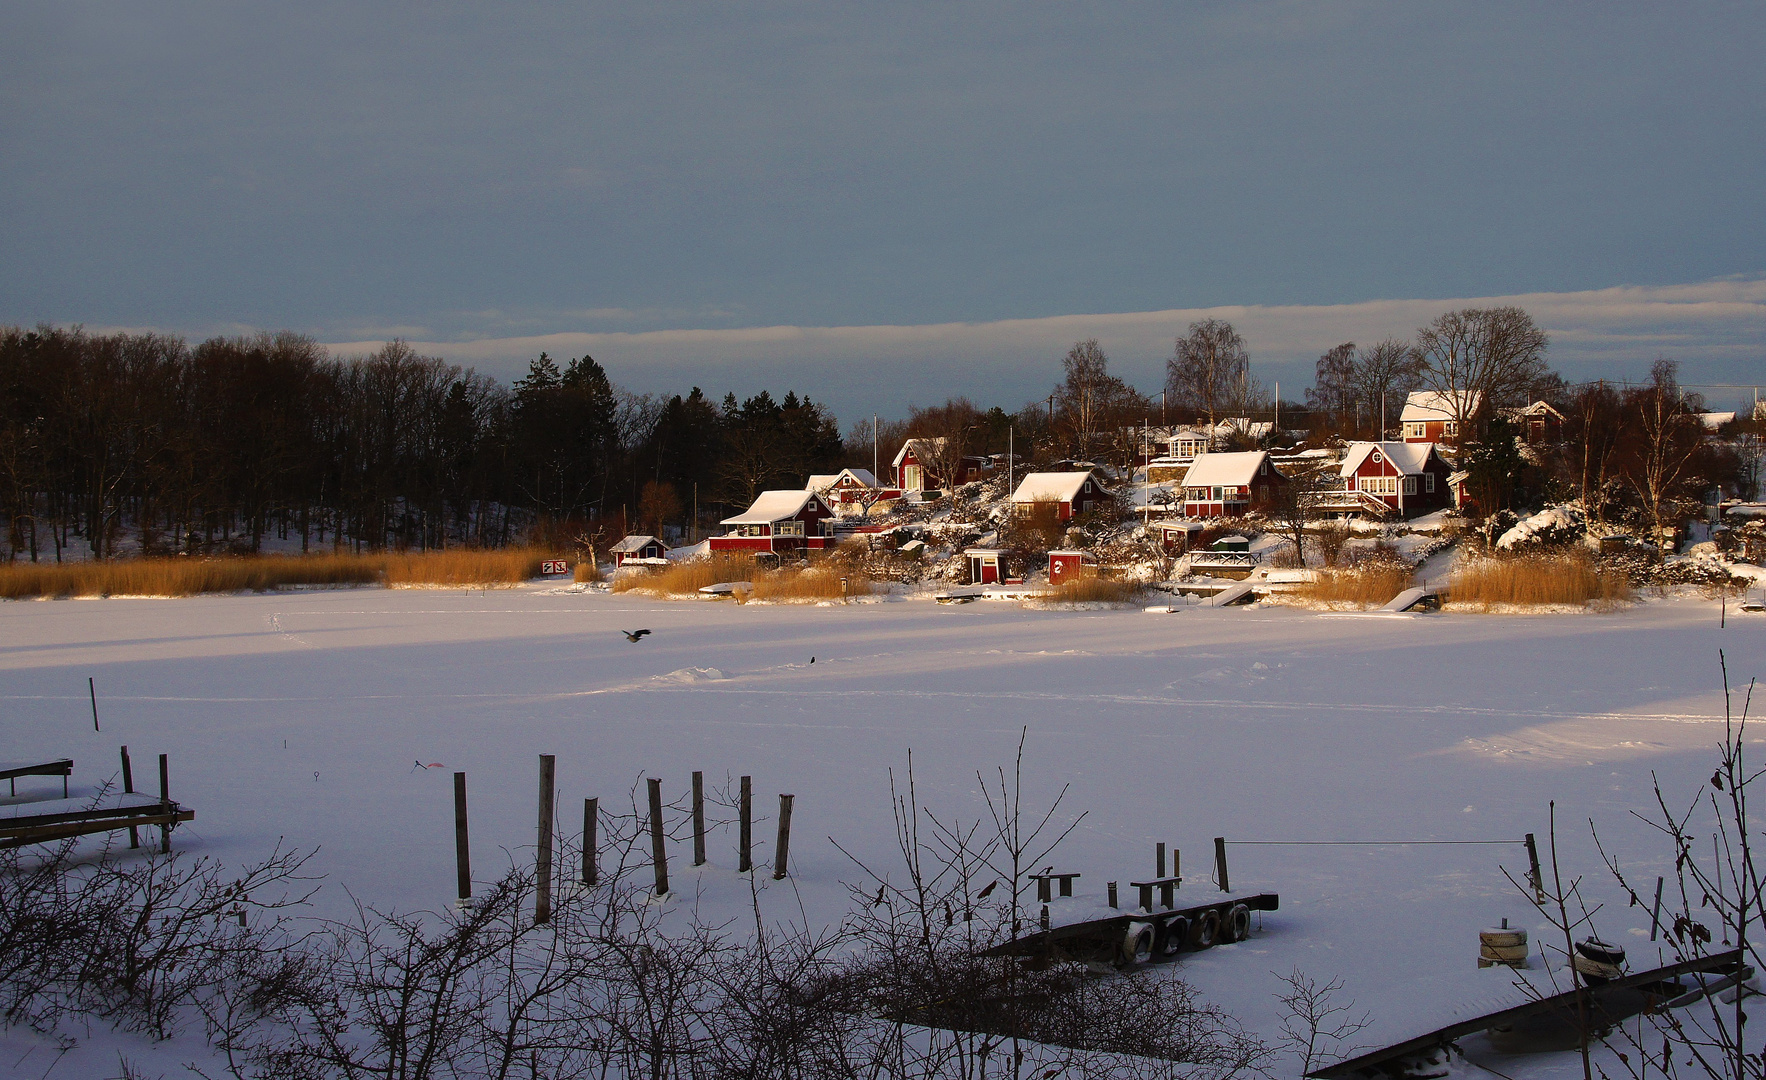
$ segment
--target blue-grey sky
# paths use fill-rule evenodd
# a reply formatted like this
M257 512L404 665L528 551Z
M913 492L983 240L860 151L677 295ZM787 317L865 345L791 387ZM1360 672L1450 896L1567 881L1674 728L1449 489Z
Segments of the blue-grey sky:
M1741 383L1766 377L1766 299L1756 287L1766 269L1766 7L1746 4L1480 3L528 5L9 2L0 10L0 321L161 328L193 335L286 327L344 344L401 336L507 376L546 334L592 343L617 380L637 389L799 387L854 415L961 393L1014 406L1045 391L1075 316L1151 312L1245 306L1300 311L1284 344L1253 356L1293 386L1333 339L1307 333L1307 309L1365 304L1700 286L1752 296L1739 322L1685 312L1591 353L1558 335L1553 356L1574 375L1642 370L1661 352L1686 360L1690 376ZM680 334L764 328L912 328L1054 319L1047 343L949 341L896 372L897 351L828 334L793 352ZM1145 389L1155 389L1168 336L1111 354Z

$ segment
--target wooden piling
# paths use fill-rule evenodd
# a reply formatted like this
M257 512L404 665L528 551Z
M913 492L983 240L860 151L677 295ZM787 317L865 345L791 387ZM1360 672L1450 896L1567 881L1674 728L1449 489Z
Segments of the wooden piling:
M124 793L133 793L132 761L127 746L123 745L121 749L121 764L123 787ZM129 826L130 845L132 849L139 848L138 826Z
M470 903L472 892L469 852L466 777L466 772L454 772L454 782L455 833L457 873L457 894L460 907Z
M98 712L95 693L95 679L89 676L89 692L95 732L100 732Z
M1525 835L1525 844L1529 859L1530 868L1529 872L1536 899L1539 903L1543 903L1546 899L1544 891L1538 852L1534 834L1529 833Z
M752 870L752 785L750 776L742 776L740 780L739 795L739 872L748 872Z
M1117 882L1112 881L1107 883L1107 888L1108 906L1113 909L1118 908L1118 887Z
M593 887L598 884L598 798L586 798L584 802L582 854L582 885Z
M793 794L780 794L780 813L777 840L775 850L773 876L774 880L783 880L788 874L788 850L791 818L794 799Z
M1165 843L1161 842L1156 844L1156 877L1163 878L1166 876L1166 847Z
M666 859L665 839L662 812L661 779L651 778L647 780L650 823L656 895L661 896L669 892Z
M1223 836L1214 838L1218 887L1223 891L1230 891L1226 847L1226 842Z
M693 771L692 776L692 818L694 842L694 866L704 865L707 861L705 834L705 823L703 777L703 771Z
M551 913L553 856L555 755L540 755L539 801L538 806L536 872L535 923L540 924L549 922Z
M160 788L160 796L162 803L170 805L168 755L160 754L158 760ZM162 834L162 854L169 854L170 846L171 824L168 822L160 826Z

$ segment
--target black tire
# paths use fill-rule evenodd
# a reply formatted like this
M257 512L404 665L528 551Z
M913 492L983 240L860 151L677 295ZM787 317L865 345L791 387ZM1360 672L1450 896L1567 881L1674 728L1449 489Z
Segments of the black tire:
M1150 960L1153 952L1155 937L1154 926L1143 923L1131 923L1122 945L1122 959L1125 964L1141 964Z
M1592 938L1576 943L1576 950L1585 957L1598 963L1617 966L1624 964L1625 952L1622 946L1615 945Z
M1221 937L1221 918L1216 910L1210 909L1200 914L1191 924L1188 936L1189 945L1195 949L1206 949L1218 943Z
M1248 939L1251 928L1250 908L1243 904L1234 904L1223 921L1222 934L1224 942L1239 942Z
M1189 932L1189 921L1181 916L1169 919L1161 924L1157 944L1157 951L1160 956L1173 957L1184 948Z

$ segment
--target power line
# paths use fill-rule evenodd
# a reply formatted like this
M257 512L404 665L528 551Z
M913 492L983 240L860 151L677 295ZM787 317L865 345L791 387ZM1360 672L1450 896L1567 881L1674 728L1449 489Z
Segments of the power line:
M1431 845L1523 845L1527 842L1522 840L1405 840L1383 841L1260 841L1226 840L1228 844L1251 846L1408 846Z

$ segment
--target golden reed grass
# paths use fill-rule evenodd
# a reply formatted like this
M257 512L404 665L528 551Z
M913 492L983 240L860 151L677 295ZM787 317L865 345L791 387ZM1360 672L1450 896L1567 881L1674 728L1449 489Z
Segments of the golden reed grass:
M610 587L613 592L635 591L663 595L692 595L701 588L717 583L754 580L756 566L752 557L741 554L720 554L680 561L660 569L629 569L616 575Z
M1041 597L1046 601L1061 603L1084 603L1089 602L1122 603L1136 602L1143 598L1144 589L1135 582L1111 580L1093 576L1082 576L1063 583Z
M1608 611L1634 598L1631 587L1624 573L1600 569L1587 554L1578 549L1518 556L1487 557L1461 565L1444 599L1450 604L1474 606L1487 611L1499 606L1592 605Z
M784 569L757 574L753 580L753 589L747 599L773 601L839 599L845 596L863 596L872 593L872 584L869 578L859 573L813 566L806 568ZM843 592L842 577L847 581Z
M539 575L540 563L552 553L535 549L474 550L458 549L420 553L327 554L302 556L258 556L211 558L155 558L56 564L13 564L0 566L0 598L103 596L185 596L206 593L265 590L294 585L384 584L390 586L515 584Z
M1315 581L1300 584L1291 594L1307 601L1330 604L1349 604L1366 608L1384 605L1414 583L1411 569L1388 562L1378 562L1354 569L1321 571Z

